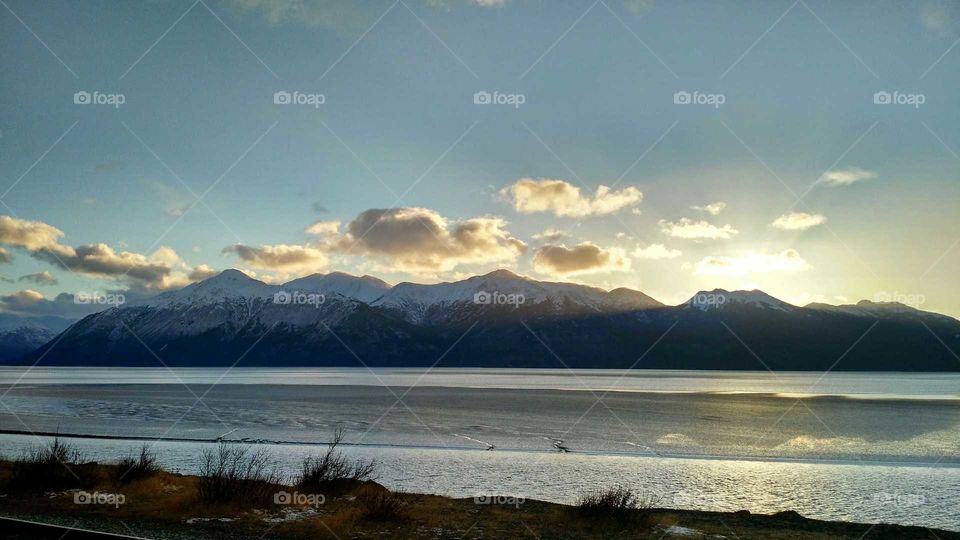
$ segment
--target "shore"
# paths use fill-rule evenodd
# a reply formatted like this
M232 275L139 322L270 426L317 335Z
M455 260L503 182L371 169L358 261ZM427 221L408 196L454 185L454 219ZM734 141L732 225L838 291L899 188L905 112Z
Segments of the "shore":
M655 508L656 501L642 501L636 508L589 507L494 496L461 499L410 493L393 493L374 481L344 481L329 483L321 493L305 492L302 487L271 483L265 493L273 494L258 501L210 503L200 495L201 477L158 470L142 478L118 482L119 465L87 463L70 465L84 484L82 488L17 490L10 484L16 473L17 461L1 461L0 480L4 488L0 498L0 512L6 517L143 538L253 538L301 539L310 538L517 538L528 536L539 538L738 538L742 539L923 538L960 539L960 533L894 525L833 522L807 519L792 511L766 516L747 512L721 513ZM43 535L18 533L16 527L7 527L1 538L35 538Z

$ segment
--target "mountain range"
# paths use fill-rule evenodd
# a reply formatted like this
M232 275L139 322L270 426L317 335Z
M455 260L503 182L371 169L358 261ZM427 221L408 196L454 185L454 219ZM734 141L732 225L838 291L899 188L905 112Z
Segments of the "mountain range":
M336 273L311 275L280 285L269 285L233 269L198 283L87 316L59 333L35 338L44 342L31 352L3 351L6 363L83 366L342 366L610 368L885 371L960 371L960 320L895 303L864 302L841 306L818 304L795 306L758 291L702 291L681 305L667 306L638 291L622 288L609 291L576 284L538 281L501 270L451 283L390 285L377 278Z

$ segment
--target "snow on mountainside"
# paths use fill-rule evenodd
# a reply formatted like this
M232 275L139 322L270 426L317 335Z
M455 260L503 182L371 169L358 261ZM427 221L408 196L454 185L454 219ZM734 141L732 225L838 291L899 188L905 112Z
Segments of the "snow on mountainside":
M608 292L603 289L570 283L544 282L520 276L507 270L498 270L485 275L475 276L462 281L431 284L399 283L370 305L401 311L414 322L422 322L428 311L457 306L497 305L503 303L517 302L525 306L538 305L549 301L555 309L572 305L580 308L600 311L638 309L662 306L659 302L637 291L624 289Z
M130 305L141 305L155 307L167 307L178 304L202 304L215 303L231 298L261 298L272 297L280 288L272 286L252 278L237 270L228 269L210 278L187 286L179 290L166 292L156 296Z
M314 274L288 282L280 287L284 290L290 292L319 292L327 295L338 294L348 298L352 298L366 303L370 303L382 297L390 288L389 284L377 278L366 275L359 277L340 272L334 272L327 274Z
M38 318L17 316L12 314L0 313L0 359L14 358L32 351L54 338L58 332L65 328L66 320L53 317Z
M856 304L833 305L821 303L810 303L805 308L836 313L841 313L873 318L888 319L912 319L933 320L947 322L954 320L952 317L932 312L923 311L914 307L897 302L875 302L867 300L862 300Z
M734 306L745 306L770 309L786 312L797 308L760 290L742 291L729 291L722 289L715 289L711 291L700 291L688 300L684 305L688 307L703 311L728 309Z

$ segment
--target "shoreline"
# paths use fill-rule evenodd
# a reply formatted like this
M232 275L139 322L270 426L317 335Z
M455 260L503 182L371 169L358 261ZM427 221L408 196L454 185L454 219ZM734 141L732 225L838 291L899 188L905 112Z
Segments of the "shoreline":
M48 525L87 529L90 538L108 538L108 534L155 539L247 539L366 538L387 536L393 538L513 538L531 534L538 538L659 538L818 539L910 539L929 538L931 532L941 539L960 540L960 531L911 526L810 519L790 510L771 514L755 514L747 511L721 512L660 508L654 500L647 506L603 512L587 511L582 503L570 505L490 494L468 498L393 492L370 480L328 484L318 504L300 488L284 484L268 484L274 495L255 503L206 503L195 494L201 477L160 471L128 482L115 481L118 465L88 463L71 465L84 477L96 478L87 487L23 493L4 488L0 516L41 523L26 526L41 530ZM368 507L371 492L396 503L396 511L387 515L371 513ZM13 462L0 460L0 477L8 481ZM277 502L278 493L293 494L292 502ZM96 504L97 495L109 498L110 504ZM15 538L14 531L5 531L0 538Z
M855 459L738 456L682 454L666 454L646 452L607 452L570 450L566 453L586 456L719 461L766 463L814 464L893 467L939 468L960 468L960 461L946 461L942 459L931 462L907 461L890 461ZM323 447L329 446L329 441L286 441L255 439L125 436L20 430L0 429L0 435L11 435L15 436L108 441L151 442L171 442L201 444L217 444L221 443L258 446L290 446ZM381 443L358 443L342 442L338 445L343 447L441 451L486 453L490 450L473 446L408 445ZM497 447L494 451L501 453L515 453L555 455L555 451Z

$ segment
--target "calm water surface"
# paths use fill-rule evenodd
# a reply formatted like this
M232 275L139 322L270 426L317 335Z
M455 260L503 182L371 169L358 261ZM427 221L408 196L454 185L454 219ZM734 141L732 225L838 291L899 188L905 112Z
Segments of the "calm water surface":
M37 437L12 431L110 437L74 441L100 459L116 458L142 443L132 438L166 439L154 444L168 467L194 472L200 452L218 437L254 443L269 450L289 472L305 454L319 450L337 426L346 427L349 453L378 458L382 482L392 488L466 497L489 492L572 503L582 492L616 483L632 486L667 506L761 512L794 509L810 517L914 524L960 530L960 374L834 373L829 374L737 372L471 369L244 369L177 369L1 368L0 452L10 455L39 442ZM554 444L559 439L572 453L558 453Z

